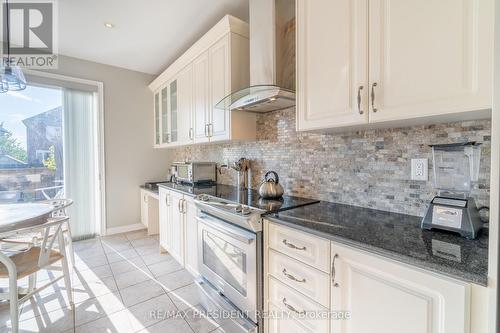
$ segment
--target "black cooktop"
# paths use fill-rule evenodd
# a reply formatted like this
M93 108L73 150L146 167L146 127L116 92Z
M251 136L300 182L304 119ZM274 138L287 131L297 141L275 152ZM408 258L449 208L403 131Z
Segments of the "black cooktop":
M269 213L274 213L283 211L319 202L318 200L285 195L280 200L267 200L261 199L257 191L252 189L246 190L240 190L236 187L228 185L217 184L213 186L199 185L194 186L172 183L164 183L159 185L162 187L193 195L206 194L218 197L238 203L265 210Z

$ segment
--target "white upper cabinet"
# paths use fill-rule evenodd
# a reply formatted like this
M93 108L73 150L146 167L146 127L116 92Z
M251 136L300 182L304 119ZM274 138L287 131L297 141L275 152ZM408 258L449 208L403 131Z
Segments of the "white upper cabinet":
M180 145L188 144L192 142L193 135L192 120L193 84L192 71L192 66L190 64L179 73L177 81L178 106L177 115L177 127L178 139L177 143Z
M193 134L194 142L197 143L208 142L208 130L207 126L210 122L210 120L209 77L208 50L199 56L193 63Z
M221 39L209 49L210 87L210 100L212 105L211 121L208 126L208 130L211 140L220 140L229 139L229 117L231 116L230 111L214 108L215 104L227 96L230 92L230 72L229 49L229 42L230 34Z
M367 68L368 54L367 50L368 36L368 0L297 0L297 78L297 107L298 111L297 126L299 130L310 130L323 128L327 126L343 126L364 124L368 121L367 98L367 91L368 77Z
M215 108L216 104L233 91L249 86L249 51L248 24L234 17L227 15L191 47L156 79L148 86L156 95L161 88L165 86L169 92L165 93L168 110L166 119L160 117L158 126L164 129L165 135L169 140L163 140L158 144L155 131L155 147L166 147L216 141L256 139L256 115ZM156 99L155 100L155 127L158 121Z
M493 0L351 0L297 0L297 130L328 129L383 122L389 125L407 125L444 121L485 118L489 116L492 100L493 38Z
M374 100L370 118L370 122L379 122L463 112L491 108L492 98L493 12L493 1L487 0L418 0L370 0L370 90L374 84Z

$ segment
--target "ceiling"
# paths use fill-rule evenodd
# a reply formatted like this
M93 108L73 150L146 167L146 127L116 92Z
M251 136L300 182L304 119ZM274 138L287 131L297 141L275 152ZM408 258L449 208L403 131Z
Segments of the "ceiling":
M83 0L58 0L59 17L59 53L65 55L152 74L159 74L227 13L248 21L248 0ZM115 27L111 29L104 26L105 22L112 23Z

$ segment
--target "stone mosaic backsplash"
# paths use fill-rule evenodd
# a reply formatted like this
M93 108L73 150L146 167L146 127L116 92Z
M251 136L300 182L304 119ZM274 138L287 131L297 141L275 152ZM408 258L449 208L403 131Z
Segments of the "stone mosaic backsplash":
M263 114L258 116L258 137L256 141L198 145L169 149L166 153L170 155L172 161L194 160L213 161L223 164L245 157L252 160L252 188L258 187L266 171L273 170L278 173L286 194L299 196L419 216L424 216L429 201L435 194L432 184L432 158L430 144L436 144L474 141L482 143L482 151L479 180L474 186L471 196L475 198L478 206L489 205L491 120L479 120L392 129L374 129L328 134L305 132L296 132L294 109ZM410 176L411 158L429 158L429 181L412 181ZM236 171L224 169L217 182L224 184L236 185Z

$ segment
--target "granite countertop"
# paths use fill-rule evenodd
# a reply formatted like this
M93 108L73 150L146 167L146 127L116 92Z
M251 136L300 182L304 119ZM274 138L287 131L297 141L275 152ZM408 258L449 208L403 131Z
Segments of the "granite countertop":
M300 229L337 242L387 257L407 264L443 274L464 281L486 286L487 282L488 262L488 237L484 232L475 240L468 240L455 234L442 231L434 231L422 230L420 226L421 218L407 215L327 202L322 202L267 216L272 221Z
M158 188L150 188L143 185L142 186L141 184L140 189L142 189L149 192L154 194L157 195L159 194L159 192Z
M237 187L228 185L218 184L212 186L202 185L193 186L174 183L163 183L158 186L171 190L177 191L187 195L194 196L201 194L206 194L214 196L253 207L262 209L267 211L268 213L279 212L319 202L318 200L304 198L284 195L280 200L267 200L261 199L257 191L252 189L240 191Z

